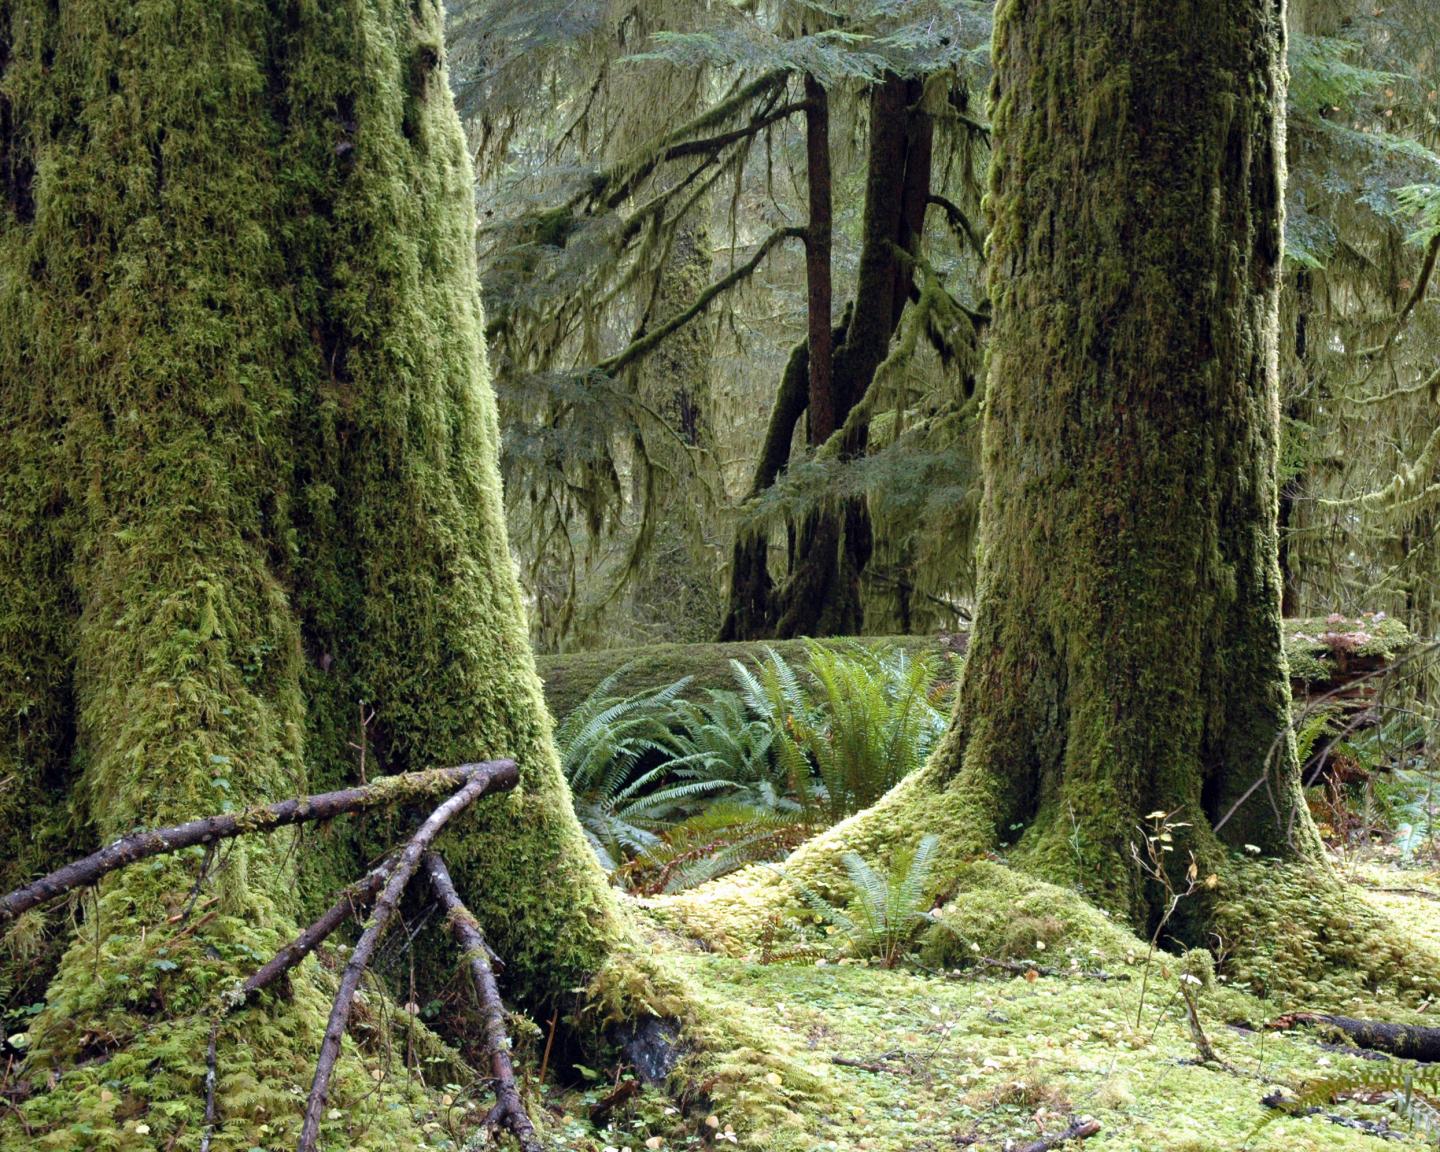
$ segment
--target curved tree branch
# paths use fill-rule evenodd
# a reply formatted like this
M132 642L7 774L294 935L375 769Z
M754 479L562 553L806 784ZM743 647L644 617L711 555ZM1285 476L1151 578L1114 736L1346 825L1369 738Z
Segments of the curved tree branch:
M393 804L406 798L435 795L463 785L483 791L512 789L519 780L515 761L506 759L382 778L369 785L323 793L249 808L241 812L216 815L179 825L131 834L0 898L0 923L16 918L24 912L76 888L91 885L110 872L141 860L222 839L308 822L328 820L347 813Z

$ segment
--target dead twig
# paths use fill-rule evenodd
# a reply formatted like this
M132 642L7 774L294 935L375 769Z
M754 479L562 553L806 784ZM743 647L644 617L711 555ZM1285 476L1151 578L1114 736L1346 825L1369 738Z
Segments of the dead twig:
M274 983L297 965L354 914L368 907L390 873L393 861L387 859L360 880L345 889L335 903L244 982L240 989L230 994L212 1025L207 1045L205 1087L205 1110L200 1152L209 1152L218 1116L216 1096L218 1035L223 1019L241 1008L257 994Z
M615 1111L641 1091L641 1083L637 1078L619 1081L614 1088L591 1107L589 1117L592 1124L598 1128L603 1128Z
M110 872L145 859L244 834L269 831L306 822L328 820L344 814L391 804L402 798L437 794L478 783L481 791L511 789L518 781L518 771L513 760L499 760L390 777L369 785L256 806L237 813L215 815L175 826L130 834L0 898L0 923L11 921L24 912L77 888L93 885Z
M854 1068L877 1074L912 1075L912 1070L908 1067L902 1067L886 1062L900 1059L902 1054L897 1051L887 1052L868 1060L832 1055L831 1063L838 1066Z
M391 873L375 902L369 921L356 944L342 975L322 1042L312 1086L306 1105L298 1152L314 1152L329 1085L361 978L379 941L397 910L401 895L420 865L423 856L448 821L491 788L497 774L474 770L461 789L438 806L423 822L396 856ZM508 766L508 777L513 782L515 774L514 762L500 762Z
M510 1040L505 1023L505 1014L491 961L491 953L475 919L461 900L442 857L437 852L427 852L423 860L433 892L447 913L447 925L461 947L468 962L481 1010L486 1045L497 1103L487 1118L487 1125L504 1124L527 1152L540 1152L542 1146L520 1096L510 1055Z

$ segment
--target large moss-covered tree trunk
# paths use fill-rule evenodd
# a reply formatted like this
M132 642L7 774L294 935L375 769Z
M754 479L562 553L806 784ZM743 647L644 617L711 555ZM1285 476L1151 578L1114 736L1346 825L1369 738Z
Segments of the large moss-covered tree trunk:
M930 762L874 807L803 847L786 867L808 883L844 885L837 858L843 848L880 858L929 831L941 833L952 866L991 851L1146 925L1165 898L1129 858L1149 812L1174 814L1172 881L1186 887L1187 848L1197 853L1198 877L1226 869L1226 846L1292 859L1318 856L1319 842L1303 801L1289 723L1276 535L1277 283L1282 244L1284 7L1275 0L1121 0L1101 5L1065 0L1000 4L996 14L990 257L994 319L984 431L985 484L978 607L952 731ZM728 885L735 905L763 910L774 900L774 885L753 873Z
M534 1004L568 997L604 967L622 933L616 907L574 821L552 748L504 534L494 404L486 372L474 263L471 168L444 74L439 0L170 0L166 2L7 0L0 4L0 145L5 199L0 228L0 882L5 885L131 829L358 779L362 744L369 776L509 754L522 765L521 791L468 816L446 841L455 876L506 962L508 990ZM118 873L69 917L51 913L50 932L71 939L29 1034L29 1137L59 1148L189 1146L199 1137L206 1016L220 990L264 959L405 817L391 820L243 843L218 854L192 919L178 921L201 861L186 857ZM219 1148L288 1143L324 1019L323 988L312 971L289 1000L257 1007L221 1039ZM405 1146L412 1118L351 1059L335 1093L334 1141ZM0 1119L0 1145L19 1138L20 1120Z
M994 129L1002 141L992 178L994 327L984 442L986 478L980 600L956 732L941 764L957 785L983 799L993 836L1022 823L1021 855L1115 903L1136 909L1142 896L1124 859L1145 812L1180 809L1196 852L1211 855L1210 833L1283 857L1316 850L1289 740L1276 533L1277 297L1282 238L1284 63L1283 5L1273 0L1236 0L1223 5L1130 0L1101 7L1051 0L1003 10L996 27Z

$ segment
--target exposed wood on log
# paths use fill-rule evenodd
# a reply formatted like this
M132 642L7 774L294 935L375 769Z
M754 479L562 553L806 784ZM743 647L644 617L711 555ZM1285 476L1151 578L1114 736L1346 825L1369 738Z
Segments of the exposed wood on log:
M334 904L246 980L239 990L227 998L219 1016L213 1021L207 1045L205 1088L205 1110L200 1152L209 1152L218 1116L216 1096L218 1035L224 1018L242 1007L255 995L277 981L298 964L353 915L369 907L391 871L394 862L388 859L363 878L346 888Z
M513 760L498 760L385 778L367 785L252 807L237 813L215 815L175 826L136 833L121 838L82 859L70 863L0 899L0 923L12 920L26 911L77 888L92 885L112 871L144 859L243 834L263 832L307 822L328 820L341 815L395 803L398 798L440 794L464 785L466 791L475 786L472 799L483 792L510 789L518 782L518 771Z
M468 964L479 1001L496 1102L486 1122L491 1125L502 1124L509 1129L526 1152L541 1152L542 1146L520 1096L510 1055L510 1040L505 1021L505 1014L490 958L491 954L475 918L460 899L443 859L437 852L427 852L424 858L425 869L435 896L445 910L449 929L461 948Z
M359 983L380 939L398 908L401 895L420 865L422 858L449 820L490 789L495 777L495 771L474 770L459 791L440 804L424 821L396 856L392 871L376 901L368 923L361 935L343 972L323 1039L307 1104L297 1152L314 1152L331 1076L338 1057ZM515 769L513 762L504 762L513 784Z
M1015 1152L1046 1152L1068 1142L1083 1140L1098 1134L1102 1128L1099 1122L1093 1119L1083 1118L1075 1121L1064 1130L1019 1147Z
M590 1110L589 1117L592 1124L598 1128L603 1128L617 1109L641 1091L641 1082L637 1079L621 1080L610 1092L595 1103Z
M1440 1061L1440 1027L1410 1025L1324 1014L1302 1012L1282 1015L1269 1023L1271 1030L1287 1030L1293 1027L1306 1025L1332 1029L1341 1033L1357 1047L1405 1058L1430 1062Z

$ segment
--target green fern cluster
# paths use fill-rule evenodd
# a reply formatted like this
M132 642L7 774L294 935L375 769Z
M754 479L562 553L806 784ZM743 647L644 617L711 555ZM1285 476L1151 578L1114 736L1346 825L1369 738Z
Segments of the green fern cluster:
M642 891L678 891L756 861L777 858L804 832L866 807L922 762L945 727L935 662L899 651L872 650L856 645L833 649L810 645L804 672L770 648L753 667L731 662L740 692L711 689L694 698L684 698L688 677L656 690L625 696L614 694L629 666L609 675L558 726L556 739L578 817L600 862Z
M770 723L776 733L776 758L792 789L815 814L834 821L869 806L924 760L945 729L946 719L936 697L937 669L932 661L903 652L866 649L856 644L833 648L809 645L807 675L803 675L770 648L752 670L732 661L747 706Z
M849 898L843 909L798 880L788 876L808 906L824 921L840 931L850 956L874 958L882 968L893 968L903 957L921 927L942 923L929 911L934 896L933 861L940 842L936 834L924 835L912 852L900 853L886 870L878 869L853 851L844 853L841 859L852 885Z

